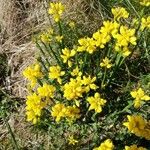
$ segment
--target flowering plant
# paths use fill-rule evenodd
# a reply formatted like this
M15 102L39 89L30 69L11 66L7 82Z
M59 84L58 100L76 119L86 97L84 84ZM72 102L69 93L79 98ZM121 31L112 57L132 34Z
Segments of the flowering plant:
M147 89L141 84L136 84L137 81L141 82L140 78L140 74L132 75L131 69L137 70L142 68L142 64L136 65L138 58L141 62L144 60L148 61L148 34L150 26L150 16L141 16L135 21L124 7L116 7L112 8L112 12L113 18L105 20L97 31L91 34L86 34L79 30L80 25L72 21L68 23L68 21L62 18L65 7L62 3L55 3L50 3L49 14L52 15L54 21L53 26L38 36L35 40L35 42L40 51L37 61L34 65L27 67L22 74L30 81L28 86L29 90L29 94L26 101L26 109L27 121L30 121L34 124L48 127L55 126L54 128L60 126L64 137L68 137L68 144L72 144L77 146L81 144L78 139L84 137L84 134L90 135L89 143L91 148L95 150L111 150L118 146L127 150L134 149L138 150L143 148L137 146L139 140L138 137L142 137L145 140L150 140L150 123L146 120L145 115L141 116L142 112L146 112L148 108L150 98ZM133 135L135 137L137 142L132 141L128 143L128 138L132 138ZM127 133L126 126L131 134ZM127 115L128 121L125 122ZM99 147L95 146L99 144L101 145ZM147 71L145 71L145 75L147 75ZM124 146L130 144L131 146Z

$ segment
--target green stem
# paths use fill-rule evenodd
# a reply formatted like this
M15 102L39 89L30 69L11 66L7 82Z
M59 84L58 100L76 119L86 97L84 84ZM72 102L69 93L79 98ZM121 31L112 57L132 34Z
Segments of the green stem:
M58 23L60 36L62 36L62 29L60 21Z
M105 87L104 86L104 84L106 76L107 69L105 68L103 79L101 84L101 88Z
M45 63L43 62L41 57L40 56L37 60L39 61L47 73L49 71L45 65Z
M13 132L11 128L9 123L8 122L5 117L6 117L6 113L4 111L3 118L3 119L9 132L11 136L12 142L15 149L15 150L19 150L19 148L16 140Z
M138 13L132 4L131 4L130 0L126 0L127 2L132 8L138 17L140 18L139 14Z
M52 58L52 56L48 48L45 43L41 41L45 48L45 49L51 58Z
M130 103L121 111L115 112L110 115L105 119L108 120L109 120L113 117L120 114L125 112L130 108L133 106L133 102L131 103Z
M59 20L58 24L59 28L59 33L61 37L63 35L61 23ZM64 40L62 38L62 44L61 42L60 48L63 49L64 47Z
M43 50L39 44L40 43L36 42L36 45L39 49L45 58L46 61L49 66L50 66L50 63L46 57L47 57Z
M49 47L52 53L56 60L58 64L62 67L62 65L60 61L55 53L49 43Z

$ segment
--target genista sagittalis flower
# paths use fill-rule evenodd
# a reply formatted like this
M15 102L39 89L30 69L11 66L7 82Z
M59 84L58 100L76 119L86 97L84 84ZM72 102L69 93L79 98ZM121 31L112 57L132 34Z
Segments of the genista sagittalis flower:
M62 83L61 76L63 76L65 73L65 71L61 71L61 67L57 65L58 66L51 66L49 69L49 78L52 79L56 79L60 85Z
M31 83L31 87L34 87L37 81L37 79L39 79L43 77L43 75L41 71L41 66L39 64L35 64L35 65L30 66L26 68L23 72L24 77L26 77Z
M135 108L139 108L141 106L141 102L143 101L147 101L150 100L150 97L147 95L145 93L142 88L140 88L137 90L131 91L130 95L131 93L131 95L134 99L134 106Z
M94 150L113 150L114 148L114 146L111 140L109 139L106 140L100 144L100 146L93 149Z
M105 35L110 35L114 36L118 31L120 24L115 21L113 22L108 20L103 22L103 26L101 27L99 31L100 31L100 33ZM109 40L109 36L108 37Z
M44 33L43 31L39 36L39 38L42 42L46 43L50 43L52 40L52 36L54 32L55 31L51 28L47 29Z
M126 47L125 46L127 47L129 44L136 45L137 44L136 41L137 38L135 36L135 29L130 29L126 26L121 26L119 32L121 33L116 34L114 37L117 41L116 45L120 47L122 46Z
M88 101L90 105L89 110L95 110L96 113L100 113L102 110L102 106L104 106L106 102L106 100L102 98L101 97L99 93L95 93L94 97L92 96L93 97L88 97L87 100Z
M51 113L52 117L54 117L57 123L58 122L59 122L61 118L65 116L65 110L64 112L65 108L65 105L61 103L58 103L52 107L52 109Z
M73 135L69 136L68 140L70 145L74 145L79 142L77 141L79 140L74 139Z
M77 66L74 70L73 68L73 71L71 73L72 76L81 76L82 74L82 73Z
M75 22L74 21L70 21L72 22L68 22L70 23L68 24L71 29L74 29L75 27Z
M63 118L64 118L70 123L71 123L77 119L80 118L80 113L79 115L80 111L79 108L78 108L75 106L65 106L65 105L61 103L58 103L52 107L51 115L55 118L56 122L58 122Z
M82 38L78 40L78 44L79 42L80 46L79 45L77 51L80 52L86 51L91 54L96 50L95 43L94 39L92 38L86 37L88 38Z
M143 17L141 20L141 27L140 28L142 31L146 28L150 29L150 16L149 16L146 18Z
M74 105L75 106L67 106L65 109L65 116L67 120L69 123L73 123L76 119L80 118L80 109L78 108Z
M50 7L48 11L49 14L53 15L54 20L55 22L59 22L63 13L65 8L64 9L64 5L61 4L63 3L57 2L59 3L55 2L57 3L52 2L51 4L50 2Z
M149 126L150 128L149 124L150 126L149 122L148 122L140 115L128 115L127 118L128 118L128 122L123 123L123 125L127 127L129 131L137 136L142 137L143 137L148 140L150 140L150 130Z
M38 122L42 112L42 109L48 104L46 103L45 102L41 100L40 95L39 97L36 93L32 93L34 94L27 96L26 105L26 109L27 121L32 121L34 125L35 124Z
M115 36L116 35L118 31L119 25L117 22L113 22L106 20L108 21L104 21L103 24L103 25L97 32L93 33L93 39L95 40L95 44L96 46L101 48L101 49L105 47L106 43L107 43L111 40L111 36Z
M119 18L128 18L129 17L129 13L127 12L125 8L121 7L115 7L117 8L112 8L111 11L114 16L114 19L118 21L121 19Z
M54 97L54 93L56 89L53 85L50 85L46 83L44 83L42 87L38 87L37 89L38 95L42 97L53 98Z
M82 95L85 91L83 87L82 86L81 78L77 78L75 79L71 78L70 81L71 82L66 83L63 88L64 92L64 97L68 100L75 100L82 97Z
M125 146L125 150L148 150L146 148L139 146L138 148L138 146L134 144L134 145L129 146Z
M68 66L71 67L72 65L71 61L69 59L75 55L76 53L76 51L74 49L70 50L68 48L64 48L63 50L62 48L62 55L59 56L63 59L63 63L68 63Z
M140 4L147 7L150 6L150 0L140 0Z
M57 42L62 43L63 36L57 35L55 38Z
M115 51L120 53L123 57L126 57L130 55L131 53L131 52L127 46L121 47L120 48L117 44L115 47Z
M110 60L106 57L102 60L104 61L99 64L101 65L99 66L104 67L108 69L112 67L111 60Z
M95 84L93 83L96 81L96 77L93 77L93 78L89 76L88 77L84 76L83 77L83 78L81 82L82 82L82 84L86 87L84 87L86 92L89 92L91 90L89 89L95 90L99 87Z

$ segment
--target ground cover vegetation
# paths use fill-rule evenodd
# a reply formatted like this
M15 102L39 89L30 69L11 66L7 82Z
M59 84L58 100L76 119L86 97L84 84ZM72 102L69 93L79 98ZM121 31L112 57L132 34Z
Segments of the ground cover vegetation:
M95 150L149 150L150 148L150 96L150 76L149 71L150 59L149 53L150 47L149 43L150 23L149 8L150 4L150 0L132 1L99 1L101 8L102 16L102 21L98 28L91 32L86 32L78 21L73 19L69 16L65 17L66 6L60 2L50 2L49 7L47 11L51 20L51 24L43 31L33 36L33 41L37 47L38 51L36 54L36 61L25 69L23 72L24 77L28 80L27 86L28 92L26 99L26 120L32 124L32 127L35 132L43 132L47 134L50 142L48 149L80 149L84 150L88 149ZM14 147L19 150L17 142L13 137ZM95 12L99 7L93 2L93 7Z

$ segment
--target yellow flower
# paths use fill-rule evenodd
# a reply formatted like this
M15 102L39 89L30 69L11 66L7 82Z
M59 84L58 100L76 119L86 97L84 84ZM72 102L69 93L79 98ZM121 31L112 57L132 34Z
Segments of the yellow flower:
M120 34L117 34L113 37L117 39L117 45L121 47L122 46L123 46L127 47L130 42L132 45L136 45L136 44L135 29L130 29L126 26L121 26L120 29Z
M111 38L109 34L105 33L105 34L100 33L100 31L98 31L93 34L94 41L95 39L95 44L97 47L104 48L106 43L110 41Z
M81 76L82 74L82 72L78 70L80 69L77 67L74 69L73 70L71 73L72 76Z
M100 29L101 30L99 30L93 34L93 37L95 41L95 44L97 47L104 48L106 43L110 41L111 39L111 35L114 36L116 35L118 31L119 25L117 22L105 21L104 20L103 25Z
M121 47L117 45L115 47L115 51L120 52L118 53L122 54L123 57L126 57L130 55L131 53L131 52L128 47L124 46L125 47Z
M64 37L59 35L55 37L57 41L57 42L61 43L63 38Z
M70 22L69 23L70 28L73 28L71 29L75 28L75 22L72 21Z
M34 93L31 95L27 96L26 107L26 108L27 121L32 121L34 124L38 122L36 121L38 121L40 116L41 116L42 109L46 106L46 103L42 101L40 97Z
M134 145L129 146L125 146L125 150L148 150L146 148L140 147L136 147L138 146L134 144Z
M150 97L147 95L145 93L142 88L137 89L139 90L131 91L130 95L131 93L131 95L134 99L134 106L135 108L139 108L141 105L142 100L148 101L149 99L150 101Z
M61 85L62 81L60 77L64 75L66 73L63 71L61 71L61 67L59 66L51 66L49 70L50 70L49 74L49 78L52 79L57 79L58 83L60 83Z
M141 21L141 27L140 28L142 31L146 28L150 29L150 16L146 17L148 18L142 18Z
M25 77L29 80L31 81L31 87L35 86L37 79L41 78L42 76L43 78L43 75L41 71L41 68L39 64L36 64L34 65L30 67L30 66L26 68L23 72L24 77Z
M35 124L40 121L39 116L35 115L37 114L32 110L28 110L30 111L26 111L27 119L27 121L32 121L33 124ZM40 111L40 113L41 113L41 112Z
M42 33L40 36L41 41L45 43L50 43L51 42L51 38L49 34L45 33Z
M106 100L101 98L99 93L95 93L94 97L88 97L87 100L90 104L89 110L95 109L94 110L96 111L94 112L100 113L102 110L102 106L104 106L106 102Z
M118 8L113 8L111 9L113 16L114 14L114 19L118 21L121 19L119 18L128 18L129 17L129 13L127 12L125 8L121 7L116 7Z
M53 35L54 33L54 29L53 28L49 28L48 27L47 32L49 35Z
M103 24L102 28L101 26L100 32L104 35L112 35L112 36L116 34L118 31L120 25L115 21L116 22L112 22L107 20L108 21L104 21ZM108 40L109 39L107 42L110 40L110 36L108 36Z
M80 113L79 115L80 111L79 108L78 108L75 106L67 106L65 110L65 116L70 123L79 118L80 118Z
M50 43L52 39L52 35L54 31L52 30L54 29L50 28L48 29L44 32L40 34L39 38L40 38L42 42L46 43Z
M56 89L53 85L51 85L44 83L42 87L38 87L37 90L37 91L39 95L39 96L44 97L53 98L54 97L54 93Z
M114 146L111 140L109 139L106 140L102 143L101 144L99 147L92 149L95 150L113 150L114 148Z
M54 117L55 117L56 122L59 122L61 118L65 118L71 123L80 117L80 113L79 115L80 111L79 108L78 108L74 106L67 106L67 108L64 104L58 103L56 105L52 107L51 115Z
M102 60L104 61L99 64L101 65L99 66L104 67L108 69L112 67L111 60L110 60L106 57Z
M73 50L69 50L68 48L64 48L62 51L62 53L64 54L60 55L63 60L63 63L67 63L68 61L68 66L71 66L71 62L72 61L68 60L76 54L76 52L73 48Z
M77 141L79 140L75 140L73 136L74 135L70 136L69 136L68 140L70 145L74 145L79 142Z
M54 3L50 3L50 7L48 11L48 13L53 15L54 19L55 22L59 22L63 12L64 12L64 5L61 4L63 3L58 2L60 3L55 2L57 3L52 2Z
M63 88L64 92L64 97L68 100L74 100L79 98L83 96L82 95L85 91L82 86L81 79L80 78L76 79L71 78L69 83L66 83Z
M128 118L128 122L123 123L123 125L127 127L130 132L135 134L136 135L140 137L143 133L142 133L144 129L145 128L147 123L142 117L143 116L137 115L131 115L133 116L129 115L126 117Z
M78 44L79 42L80 46L79 45L77 51L80 52L86 51L91 54L96 50L95 44L95 40L94 42L93 38L92 38L86 37L88 38L82 38L78 40Z
M96 77L91 78L90 76L86 77L87 76L83 76L83 78L81 82L82 82L82 83L85 87L85 91L87 92L91 91L89 90L91 89L95 90L99 87L95 85L94 82L96 81Z
M144 6L148 6L146 7L150 6L150 0L140 0L140 4Z
M52 117L55 117L56 122L59 122L61 118L65 116L65 105L60 103L58 103L52 107L52 109L51 113Z

